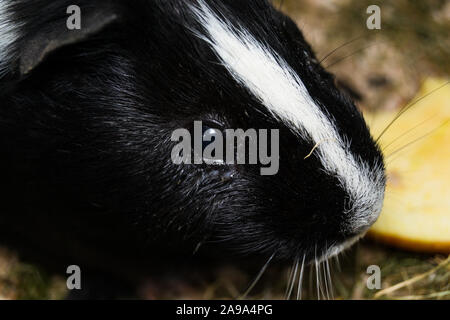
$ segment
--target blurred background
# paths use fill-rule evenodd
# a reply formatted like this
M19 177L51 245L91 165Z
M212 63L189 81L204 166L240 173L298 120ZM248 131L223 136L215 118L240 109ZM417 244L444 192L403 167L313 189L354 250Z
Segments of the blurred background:
M376 116L380 112L394 112L420 96L420 88L427 79L450 79L450 0L400 0L384 1L362 0L276 0L273 4L292 17L301 29L324 66L335 75L338 86L353 98L364 113ZM317 275L314 269L306 270L303 286L303 298L312 299L323 298L350 299L450 299L450 265L446 251L422 253L415 249L414 244L400 249L390 245L388 241L377 241L368 237L330 263L332 282L325 283L323 273L319 278L322 289L317 291ZM169 275L165 278L153 279L142 289L142 297L161 299L185 298L190 299L233 299L244 293L260 270L261 265L238 266L222 264L213 266L207 270L192 270L185 274ZM0 299L59 299L65 296L65 279L47 274L38 267L23 262L15 253L0 247ZM291 265L271 264L247 297L254 299L285 299ZM378 265L382 271L382 292L368 289L366 283L368 276L366 270L369 265ZM366 26L367 15L366 10L369 5L378 5L381 10L381 30L368 30ZM450 179L445 181L442 197L450 198ZM450 209L445 203L441 208L443 214L450 214ZM334 293L326 294L325 286ZM450 147L447 143L440 147L446 149ZM442 163L447 166L449 158ZM426 136L422 143L427 143Z

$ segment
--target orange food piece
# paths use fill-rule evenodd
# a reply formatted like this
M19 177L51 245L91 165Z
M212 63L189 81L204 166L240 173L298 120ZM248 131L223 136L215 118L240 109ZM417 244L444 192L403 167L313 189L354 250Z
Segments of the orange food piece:
M384 133L380 140L380 145L385 155L388 179L383 210L378 220L369 231L369 236L382 242L395 246L407 249L424 252L437 252L450 253L450 86L447 80L427 79L416 97L412 102L420 100L412 106ZM366 118L376 138L395 116L398 111L382 111L375 114L368 114Z

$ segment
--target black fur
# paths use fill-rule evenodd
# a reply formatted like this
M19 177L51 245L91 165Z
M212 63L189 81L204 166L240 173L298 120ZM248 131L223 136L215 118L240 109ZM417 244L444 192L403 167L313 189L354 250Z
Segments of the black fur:
M49 36L57 28L66 28L66 8L74 1L20 0L13 7L15 21L23 23L11 71L1 82L0 115L1 181L0 236L3 243L25 249L67 265L75 264L126 276L143 274L149 266L177 257L189 257L200 243L199 256L270 256L275 252L278 259L293 259L306 253L309 259L328 244L341 242L355 235L347 232L348 215L344 214L346 195L336 178L323 171L317 157L304 158L313 147L312 143L299 140L288 128L275 121L253 96L229 75L206 42L191 33L198 26L186 4L196 1L156 0L111 1L107 8L99 1L77 0L83 13L109 9L118 17L98 32L75 43L57 48L27 74L20 74L20 51L36 37ZM219 15L248 29L256 38L269 46L287 61L305 83L311 95L329 116L335 119L339 132L351 141L351 151L372 165L383 159L371 137L361 115L352 102L336 89L333 77L318 64L312 51L293 21L262 0L215 0L207 2ZM173 130L191 125L195 119L217 124L224 128L280 128L280 170L276 176L261 176L256 165L215 166L173 165L170 156L174 143L169 140Z

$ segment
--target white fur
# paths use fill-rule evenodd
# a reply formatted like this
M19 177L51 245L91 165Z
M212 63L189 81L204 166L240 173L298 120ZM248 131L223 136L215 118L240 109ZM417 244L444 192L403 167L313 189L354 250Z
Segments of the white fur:
M11 61L13 53L13 46L18 37L17 30L18 25L12 21L9 9L9 5L10 1L6 0L0 0L0 78L8 71L9 65Z
M247 88L253 95L259 99L272 115L289 126L304 139L308 139L319 146L314 151L319 158L325 170L331 175L336 176L350 196L350 200L347 205L348 213L352 213L351 230L359 232L375 221L381 210L384 194L384 175L381 166L373 171L364 161L350 153L348 141L339 135L334 123L319 107L309 94L303 82L292 68L275 52L255 39L248 31L241 27L237 28L224 21L215 14L211 10L204 1L200 0L198 7L192 7L194 14L207 32L197 32L199 36L210 44L223 64L232 75L234 79Z
M362 232L358 235L348 239L341 243L336 244L326 248L326 250L318 260L320 262L324 261L333 257L337 257L339 254L352 246L362 238L368 232Z

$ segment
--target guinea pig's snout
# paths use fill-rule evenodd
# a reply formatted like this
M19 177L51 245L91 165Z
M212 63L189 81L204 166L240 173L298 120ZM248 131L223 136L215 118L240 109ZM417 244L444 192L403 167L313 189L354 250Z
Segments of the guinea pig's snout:
M343 148L342 156L324 158L322 150L305 159L304 150L298 152L284 153L280 164L280 172L272 186L278 186L280 199L278 203L281 208L280 220L287 222L282 226L283 232L290 231L288 242L293 246L308 247L309 251L317 246L318 252L327 252L331 244L341 249L345 248L364 235L380 214L383 205L385 186L385 172L382 158L360 157L347 148Z
M319 231L318 242L322 244L322 259L337 255L342 251L350 247L365 235L369 229L378 218L382 209L384 194L384 182L373 186L375 193L371 194L366 194L364 198L352 199L350 194L346 197L343 216L340 213L340 209L335 206L335 211L336 219L324 219L325 223L321 226L317 226L318 230L321 228L327 229L327 233Z
M380 169L377 174L372 175L372 180L370 180L371 186L367 188L366 192L362 192L360 198L352 201L353 207L350 212L351 214L349 220L349 229L356 234L366 232L371 225L373 225L380 215L383 206L385 187L385 181L384 170Z
M359 215L355 215L356 217L350 219L349 224L349 230L351 230L351 236L356 236L360 234L363 234L368 231L369 228L375 223L379 216L381 212L381 205L383 204L380 204L380 208L374 208L365 213L360 217L357 216Z
M383 165L378 165L366 166L362 161L358 171L358 176L343 178L335 177L334 181L331 179L327 180L330 191L328 195L322 195L316 199L317 203L316 207L322 209L321 219L314 221L314 228L317 232L319 241L325 244L333 242L335 246L327 251L333 249L336 253L350 246L362 237L375 222L378 218L381 212L384 200L385 184L385 171ZM326 233L321 230L323 229L328 231Z
M340 243L342 250L348 247L362 237L377 220L381 212L384 200L385 184L385 175L384 166L377 166L369 170L363 168L361 176L366 179L359 179L360 186L354 185L353 189L346 187L347 198L345 202L343 227L341 231L343 239Z

